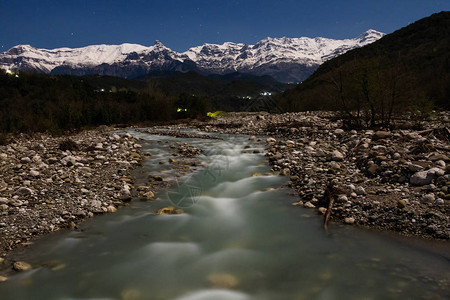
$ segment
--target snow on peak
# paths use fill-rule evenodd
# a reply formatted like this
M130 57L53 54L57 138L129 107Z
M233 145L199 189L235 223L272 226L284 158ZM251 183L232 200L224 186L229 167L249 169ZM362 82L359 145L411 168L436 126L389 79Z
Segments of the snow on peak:
M64 66L71 68L90 68L104 64L120 66L122 64L128 68L136 66L142 69L149 70L179 65L189 61L191 67L193 61L198 69L208 73L224 73L232 71L250 72L254 70L271 69L267 67L279 64L287 64L300 65L313 68L328 60L349 50L369 44L381 38L384 34L372 29L370 29L357 37L352 39L337 40L320 37L312 38L307 37L293 38L286 37L276 38L268 37L252 45L241 43L226 42L222 44L212 44L206 43L200 46L193 47L182 53L178 53L168 48L157 39L153 46L148 47L136 44L125 43L120 45L94 45L78 48L39 49L28 45L18 45L0 54L0 67L10 69L32 69L44 72L50 72L57 67Z

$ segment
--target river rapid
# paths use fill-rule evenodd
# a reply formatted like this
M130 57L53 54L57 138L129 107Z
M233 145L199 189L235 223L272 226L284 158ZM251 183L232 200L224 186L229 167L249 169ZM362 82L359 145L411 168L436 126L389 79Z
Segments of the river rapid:
M142 151L153 154L136 174L142 177L156 175L173 182L171 189L159 191L156 196L159 200L144 202L136 199L116 213L97 217L84 223L80 231L65 232L39 241L27 250L27 261L38 268L16 274L0 285L0 299L47 299L69 300L80 299L173 299L177 300L212 299L216 300L313 299L449 299L450 263L448 257L393 237L348 226L331 225L328 233L323 230L322 221L313 210L291 207L298 200L286 186L288 178L272 175L264 154L264 145L248 140L248 136L220 135L224 140L187 139L159 136L130 131L134 135L143 139ZM204 150L198 158L205 167L199 168L193 173L185 176L168 167L167 161L173 157L169 145L176 142L188 144ZM155 211L168 205L181 209L185 213L174 215L154 215Z

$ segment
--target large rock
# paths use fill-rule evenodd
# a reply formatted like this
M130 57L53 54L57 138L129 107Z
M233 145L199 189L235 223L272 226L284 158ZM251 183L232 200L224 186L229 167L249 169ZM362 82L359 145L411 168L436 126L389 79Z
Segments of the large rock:
M330 155L331 156L331 160L336 161L342 161L344 159L344 155L340 152L338 150L334 150Z
M418 172L423 170L424 168L423 166L416 164L410 164L409 163L408 168L411 172Z
M375 175L378 171L380 168L381 167L376 164L372 164L367 170L371 175Z
M120 191L120 196L121 200L125 200L124 201L132 199L131 198L131 191L130 191L128 186L124 186Z
M13 264L13 269L17 271L25 271L33 269L31 268L33 267L29 264L25 262L21 261L18 261Z
M27 164L31 162L31 159L28 157L25 157L21 158L21 163L23 164Z
M428 194L426 194L422 196L421 201L423 203L433 203L435 201L435 197L434 194L430 193Z
M355 223L355 219L352 217L348 217L344 219L345 224L353 224Z
M449 161L449 160L448 156L447 156L443 154L436 153L434 154L433 155L429 157L429 160L434 162L435 161L443 160L444 161Z
M366 192L364 188L365 187L359 186L355 188L355 193L358 195L366 195Z
M30 195L32 194L32 190L28 188L24 187L22 187L15 191L17 192L14 192L18 195L25 196Z
M410 179L410 183L414 185L421 186L430 184L435 177L435 173L429 170L427 171L420 171L413 174Z
M176 209L172 206L168 206L170 207L165 207L160 209L155 213L158 215L167 214L171 215L172 214L181 214L184 212L180 209Z
M378 131L374 133L373 138L377 140L378 139L385 139L390 137L391 135L391 133L387 131Z

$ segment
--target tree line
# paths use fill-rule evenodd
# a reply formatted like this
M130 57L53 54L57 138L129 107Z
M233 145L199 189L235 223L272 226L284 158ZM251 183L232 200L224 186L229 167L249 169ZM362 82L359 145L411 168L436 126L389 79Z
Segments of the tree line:
M31 73L8 73L1 70L0 75L0 132L42 132L61 133L69 130L101 125L122 124L134 124L142 122L157 122L168 121L183 117L197 117L206 115L208 108L207 99L192 95L188 96L184 94L170 96L151 86L137 90L129 90L125 88L118 90L99 89L90 84L87 78L72 76L53 76ZM180 105L184 108L182 116L176 111Z

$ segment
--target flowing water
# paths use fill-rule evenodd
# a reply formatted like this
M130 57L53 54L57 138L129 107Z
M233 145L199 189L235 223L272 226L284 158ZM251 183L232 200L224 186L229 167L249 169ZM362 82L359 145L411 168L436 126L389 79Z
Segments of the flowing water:
M153 156L143 164L144 174L157 174L168 179L181 175L159 163L172 157L168 145L175 142L185 142L205 150L200 159L208 168L199 169L191 176L179 177L171 189L159 192L160 200L149 202L133 201L130 206L120 209L117 213L101 216L85 222L83 232L70 232L40 241L29 250L27 261L42 267L13 276L0 285L0 299L128 299L174 299L178 300L211 299L255 299L449 299L450 264L447 256L406 244L395 238L343 226L332 225L330 234L325 233L315 211L290 205L299 200L289 194L290 190L283 187L287 182L286 177L265 175L269 170L263 154L252 152L262 150L262 145L251 144L253 148L242 150L249 144L248 137L223 135L224 140L178 139L132 132L146 140L142 151L150 151ZM170 205L181 206L185 213L178 215L154 215L155 210ZM257 172L264 176L250 176Z

